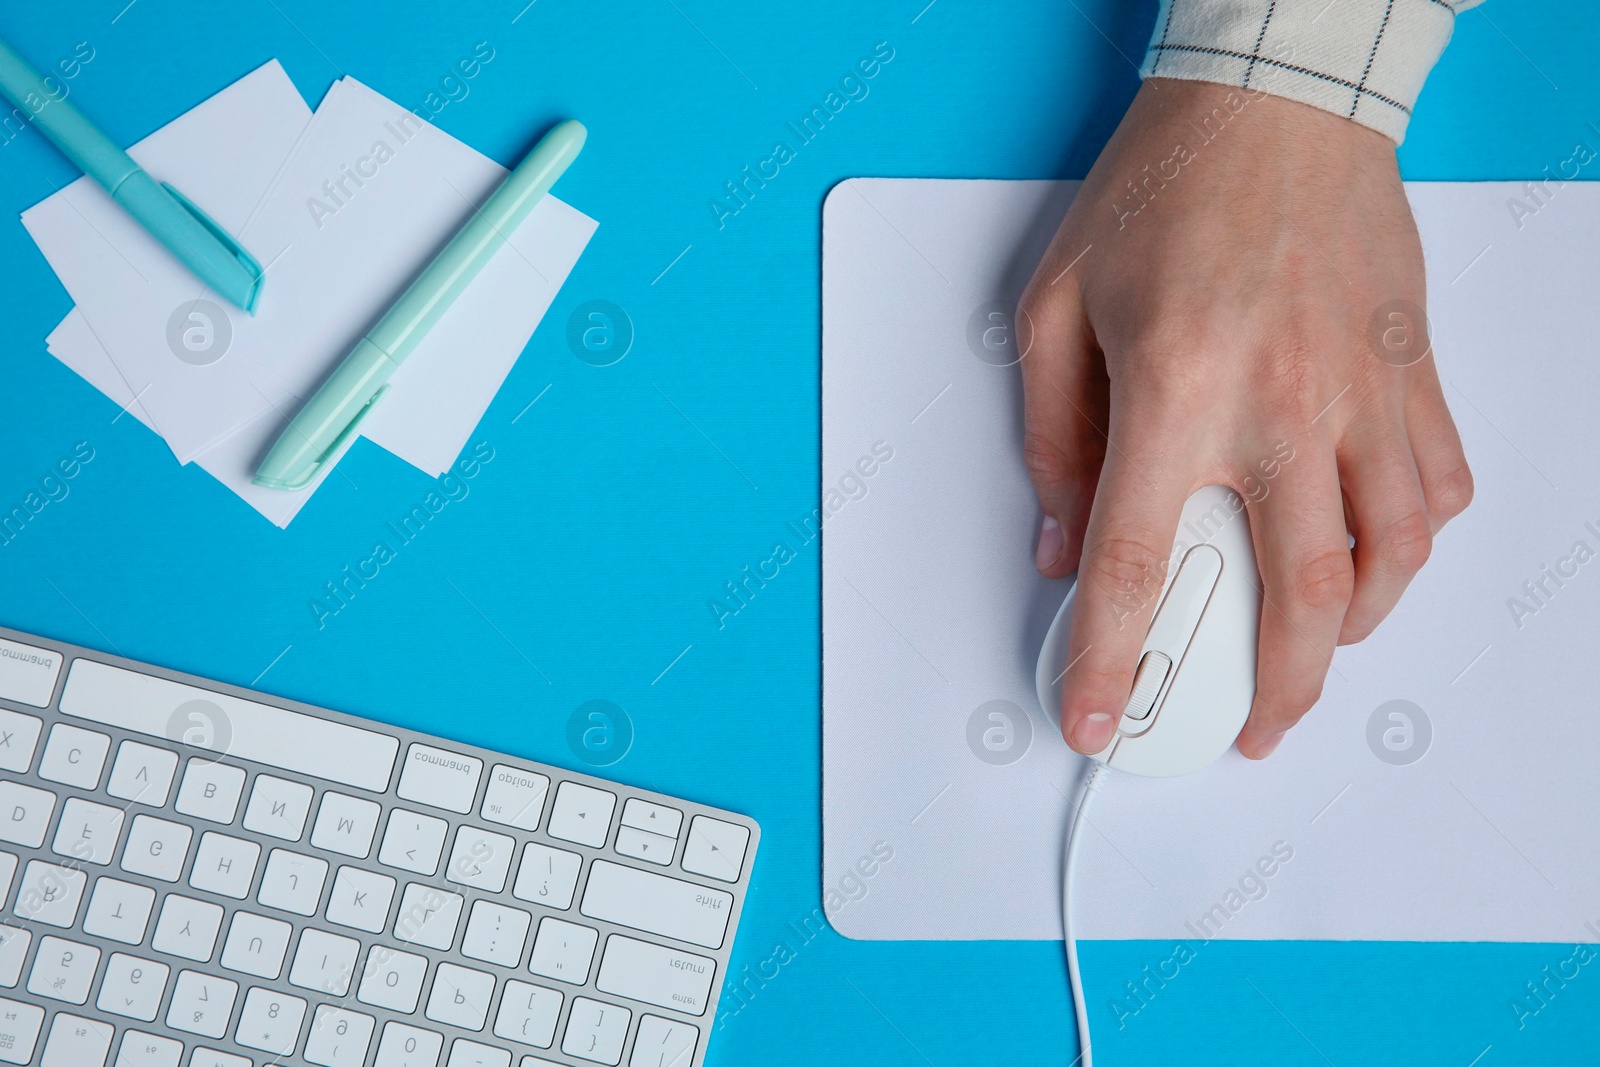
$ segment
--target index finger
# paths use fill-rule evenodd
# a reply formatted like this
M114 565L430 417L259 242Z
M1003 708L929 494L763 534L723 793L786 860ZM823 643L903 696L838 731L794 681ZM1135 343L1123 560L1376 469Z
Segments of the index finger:
M1152 448L1137 449L1134 456L1114 446L1108 450L1091 513L1077 581L1062 705L1062 732L1072 748L1086 755L1102 751L1110 742L1129 695L1137 660L1163 589L1179 516L1193 479L1189 465L1174 452L1164 454Z

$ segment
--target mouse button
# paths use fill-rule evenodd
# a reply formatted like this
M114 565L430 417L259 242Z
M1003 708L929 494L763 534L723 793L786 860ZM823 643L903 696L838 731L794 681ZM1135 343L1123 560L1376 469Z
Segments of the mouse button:
M1172 659L1160 651L1150 651L1145 654L1137 668L1131 692L1122 714L1125 719L1141 721L1149 716L1172 668Z
M1208 602L1218 583L1223 567L1223 559L1219 551L1210 545L1200 545L1188 550L1152 622L1145 644L1146 649L1163 649L1172 660L1180 659L1188 646Z

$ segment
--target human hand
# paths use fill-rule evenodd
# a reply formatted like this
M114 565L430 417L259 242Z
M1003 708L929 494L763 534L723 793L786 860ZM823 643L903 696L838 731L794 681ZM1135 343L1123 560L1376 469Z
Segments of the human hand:
M1255 701L1236 746L1248 757L1265 758L1319 697L1335 645L1362 640L1383 620L1429 555L1434 534L1471 501L1472 480L1427 341L1423 257L1390 140L1361 125L1296 102L1212 83L1149 79L1085 181L1021 302L1018 318L1026 399L1026 460L1045 515L1035 562L1051 578L1079 571L1061 723L1069 744L1085 754L1103 751L1116 727L1162 582L1181 507L1194 488L1209 484L1231 485L1245 498L1264 590Z

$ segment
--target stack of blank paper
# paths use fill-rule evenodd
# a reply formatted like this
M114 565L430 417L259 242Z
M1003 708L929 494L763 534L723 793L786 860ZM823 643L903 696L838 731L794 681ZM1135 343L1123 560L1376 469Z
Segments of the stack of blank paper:
M78 305L47 339L50 352L164 439L180 463L196 463L278 526L286 526L316 487L292 494L253 486L252 471L284 426L350 348L507 174L503 168L350 77L336 82L313 115L276 61L254 72L129 150L156 179L170 182L238 238L267 269L262 294L252 317L207 290L86 177L23 213L23 222ZM389 392L360 429L362 435L433 477L451 467L586 245L597 224L556 198L547 196L396 373Z

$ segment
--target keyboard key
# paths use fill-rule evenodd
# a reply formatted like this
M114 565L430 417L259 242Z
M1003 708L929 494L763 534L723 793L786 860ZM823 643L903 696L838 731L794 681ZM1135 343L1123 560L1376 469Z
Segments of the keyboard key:
M87 880L83 871L35 860L26 865L13 912L20 918L68 929L74 925Z
M608 1065L618 1065L632 1013L627 1009L580 997L574 1000L561 1050L568 1055Z
M335 879L325 913L326 918L333 923L378 934L384 929L396 885L394 878L355 868L346 866L340 868Z
M25 772L31 764L38 737L42 729L42 722L38 718L9 710L0 709L0 770L15 772Z
M370 851L381 809L377 803L334 792L324 794L311 838L311 844L316 847L360 859L366 858Z
M531 832L537 829L550 781L546 775L499 764L492 770L481 811L482 816L485 820L508 825Z
M237 757L379 793L387 790L399 744L393 737L327 719L276 707L80 658L73 663L58 706L67 715L165 740L172 711L190 701L203 701L222 711L230 725L228 751ZM207 749L222 740L219 736L203 737L198 730L184 742Z
M383 842L378 857L381 863L430 877L437 871L448 827L445 820L401 809L391 811Z
M238 985L233 981L189 970L179 973L165 1019L166 1025L170 1028L219 1040L226 1031L238 991ZM193 1063L205 1063L197 1049Z
M124 870L170 882L178 881L181 874L193 832L189 826L140 814L133 818L120 865Z
M15 1064L27 1064L31 1062L44 1016L43 1010L35 1006L0 997L0 1062Z
M329 865L323 860L275 848L269 855L257 897L260 904L304 916L316 914Z
M84 932L133 945L141 944L143 939L155 898L155 891L147 887L102 876L96 882L82 926Z
M662 865L670 865L676 845L675 839L625 826L619 828L614 849L620 854Z
M561 910L570 907L583 860L579 855L535 843L530 843L525 846L516 881L511 892L516 898Z
M260 853L260 846L253 842L214 832L207 832L202 835L188 883L195 888L242 900L248 896Z
M453 1043L447 1067L511 1067L511 1054L507 1051L458 1037Z
M196 1047L189 1062L189 1067L253 1067L253 1063L249 1058L204 1047Z
M587 916L710 948L722 947L733 900L732 894L602 860L592 863L580 911Z
M493 1031L497 1037L538 1048L550 1048L564 997L560 992L517 980L511 980L506 983Z
M279 976L293 928L289 923L246 912L234 913L219 961L221 967L274 981Z
M349 991L361 943L354 939L308 928L302 934L288 979L291 984L303 988L315 990L332 997L342 997Z
M495 986L494 975L448 963L440 963L435 974L425 1014L431 1020L473 1031L483 1030Z
M435 1032L396 1022L388 1022L385 1026L373 1067L437 1067L443 1043L443 1036Z
M0 698L43 708L49 705L64 658L59 652L0 639Z
M463 906L463 898L458 894L414 883L407 886L396 919L393 932L396 939L403 943L421 945L441 950L448 950L453 942Z
M636 798L630 798L625 803L621 820L622 825L676 839L682 820L682 811Z
M0 925L0 987L13 988L18 984L32 938L30 931L16 927Z
M400 797L463 814L471 812L484 762L474 757L415 743L408 749L401 778L396 791Z
M647 1014L641 1018L628 1067L689 1067L694 1061L694 1054L699 1034L698 1029L692 1025Z
M87 1001L93 979L101 954L98 948L46 935L41 940L27 984L28 991L36 995L80 1005Z
M9 897L10 891L18 865L18 859L15 855L5 852L0 852L0 905Z
M546 829L548 836L597 848L604 846L616 800L615 794L569 781L559 785Z
M681 863L684 870L730 882L739 880L750 835L746 827L703 816L695 816L691 821L688 838Z
M183 1051L182 1043L171 1039L135 1030L125 1030L114 1067L178 1067Z
M370 950L357 992L357 1001L407 1014L415 1010L428 964L425 957L393 950L381 945L375 945Z
M65 803L52 845L53 853L97 865L108 865L112 859L124 816L122 809L94 803L77 798L69 798Z
M504 888L516 847L513 839L507 836L469 826L462 826L458 830L445 875L449 881L496 893L501 892Z
M234 1039L237 1044L278 1056L290 1056L298 1044L299 1031L307 1008L307 1003L304 999L258 987L250 989L246 995Z
M109 958L105 973L102 978L96 1004L100 1011L150 1022L156 1018L170 970L167 965L121 953L113 953Z
M158 808L165 806L178 761L176 753L129 740L121 743L106 788L108 794L117 798L141 803Z
M242 825L252 831L290 841L297 841L303 831L313 795L311 786L259 773L254 782Z
M110 744L110 738L106 735L66 724L59 723L52 727L37 773L39 778L85 789L94 789L98 782Z
M104 1067L115 1031L111 1025L65 1013L58 1013L53 1019L39 1067Z
M519 964L532 919L528 912L503 906L486 900L480 900L474 904L466 931L459 951L466 957L514 968Z
M302 1056L304 1060L319 1067L360 1067L364 1064L376 1021L372 1016L322 1004L316 1010Z
M43 842L56 801L55 793L11 782L0 782L0 840L36 849Z
M224 913L223 908L213 903L173 894L165 897L150 946L158 951L199 962L207 962L211 957Z
M594 929L546 916L541 922L529 963L529 970L533 973L581 986L586 982L598 935Z
M611 935L608 941L595 984L600 991L693 1015L703 1015L716 973L716 962L711 959L618 935Z
M245 772L238 768L193 756L188 762L174 807L180 813L223 824L231 824L235 816L245 780Z

